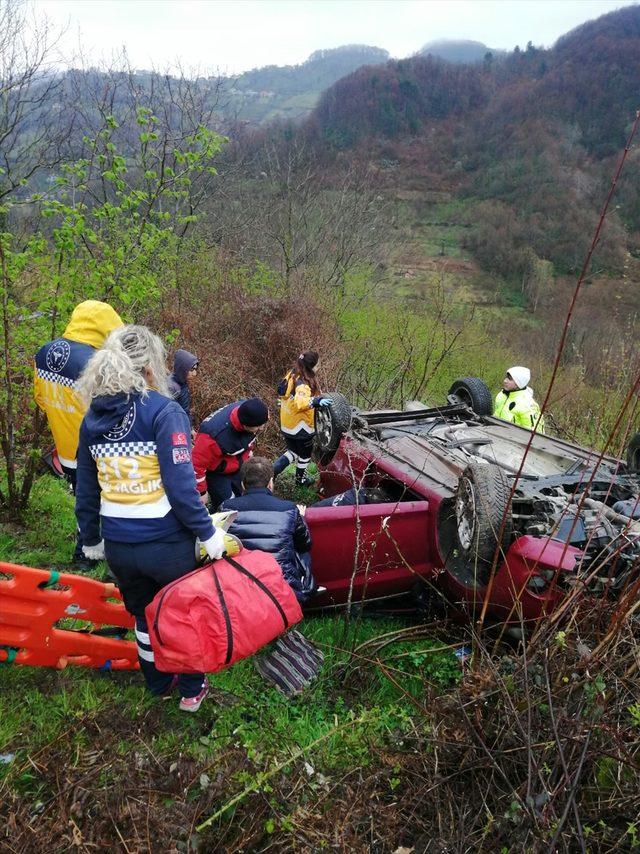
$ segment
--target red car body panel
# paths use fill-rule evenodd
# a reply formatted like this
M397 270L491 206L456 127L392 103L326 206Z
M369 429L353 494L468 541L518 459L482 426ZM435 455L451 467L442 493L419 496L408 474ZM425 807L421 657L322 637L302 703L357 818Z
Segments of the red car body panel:
M312 564L318 585L327 588L325 592L314 598L313 606L345 603L348 599L350 589L352 601L389 596L410 590L417 580L432 576L436 571L428 551L429 504L425 501L412 501L395 504L309 508L305 517L310 529L312 538Z
M445 569L446 555L442 553L438 531L441 509L445 496L382 454L374 457L349 440L344 439L333 461L321 471L322 492L326 496L336 495L358 484L373 486L388 478L403 486L416 500L354 506L309 508L306 517L312 536L312 566L318 585L327 589L312 601L313 607L368 600L408 592L418 580L436 582L452 602L472 611L484 603L486 586L466 584ZM558 573L572 573L582 553L579 549L546 537L523 536L513 542L496 571L489 598L488 613L497 620L516 623L535 620L554 609L567 592ZM530 578L546 571L554 573L555 580L538 593L528 585Z
M582 554L580 550L551 539L522 536L512 544L496 572L490 595L488 613L507 622L531 621L553 611L565 594L565 587L556 573L568 573L573 576L576 563ZM486 591L484 586L473 587L463 584L447 572L443 580L450 598L476 608L483 604ZM527 586L532 574L538 575L545 571L554 572L555 583L548 585L544 592L539 594L533 591Z

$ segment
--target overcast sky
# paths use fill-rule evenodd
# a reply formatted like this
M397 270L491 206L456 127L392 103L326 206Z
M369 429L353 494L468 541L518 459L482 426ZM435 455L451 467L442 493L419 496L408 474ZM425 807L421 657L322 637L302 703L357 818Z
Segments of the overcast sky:
M68 28L61 43L65 57L76 55L79 49L92 64L108 59L124 45L134 68L164 68L179 61L185 68L230 73L270 64L283 65L303 62L314 50L352 43L367 44L384 48L397 58L412 54L425 43L436 39L474 39L494 48L512 49L531 40L537 46L549 46L562 34L589 19L630 4L613 0L32 0L36 11L45 13L55 26Z

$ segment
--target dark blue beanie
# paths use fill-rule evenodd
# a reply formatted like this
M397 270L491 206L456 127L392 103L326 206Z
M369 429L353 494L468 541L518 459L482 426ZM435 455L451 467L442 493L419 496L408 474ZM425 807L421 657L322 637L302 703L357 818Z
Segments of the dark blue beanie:
M265 403L260 398L254 397L246 400L238 407L238 419L243 426L250 427L255 427L265 424L268 420L268 409Z

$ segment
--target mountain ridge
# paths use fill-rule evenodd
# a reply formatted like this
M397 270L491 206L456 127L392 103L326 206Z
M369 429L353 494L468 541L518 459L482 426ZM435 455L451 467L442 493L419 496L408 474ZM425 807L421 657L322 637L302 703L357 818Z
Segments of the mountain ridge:
M417 52L417 56L433 56L453 63L470 63L483 61L489 53L493 57L503 56L508 52L497 48L491 48L482 42L468 39L441 39L428 42Z
M342 158L368 157L369 161L396 164L388 179L390 193L403 183L424 196L441 191L465 204L466 244L485 269L524 282L542 263L551 262L558 272L572 274L586 254L608 186L640 103L640 6L636 5L606 14L566 34L550 49L535 48L531 43L502 57L473 64L454 64L429 55L391 62L374 69L360 68L325 91L305 130L319 150L337 151ZM616 207L608 215L594 258L603 269L622 273L627 255L640 251L640 156L637 142L628 159L626 181L618 190Z

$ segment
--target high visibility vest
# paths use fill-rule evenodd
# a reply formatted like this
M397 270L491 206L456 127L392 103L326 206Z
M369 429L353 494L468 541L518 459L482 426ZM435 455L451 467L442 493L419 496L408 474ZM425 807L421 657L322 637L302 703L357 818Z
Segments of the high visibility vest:
M291 371L284 379L281 385L284 391L280 396L280 423L281 431L292 436L311 435L315 432L315 411L311 403L312 393L309 385L300 379L295 379Z
M539 406L533 397L533 392L529 387L509 392L503 389L496 395L494 407L494 416L526 428L544 434L544 419L541 414Z

